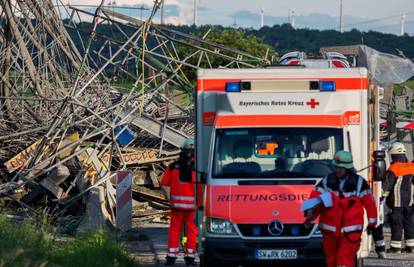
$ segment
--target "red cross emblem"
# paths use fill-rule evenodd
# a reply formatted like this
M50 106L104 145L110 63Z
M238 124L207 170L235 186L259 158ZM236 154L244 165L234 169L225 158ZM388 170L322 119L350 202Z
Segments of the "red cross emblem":
M319 106L320 103L316 101L316 100L312 98L309 102L305 103L309 106L313 109L314 109L318 106Z

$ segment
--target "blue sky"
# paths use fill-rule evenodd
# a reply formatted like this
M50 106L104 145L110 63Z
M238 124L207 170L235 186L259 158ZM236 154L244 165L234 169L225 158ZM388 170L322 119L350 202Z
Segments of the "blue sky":
M296 27L304 27L322 29L339 29L339 0L290 0L286 1L264 0L199 0L199 24L220 24L226 26L232 25L236 22L238 26L258 28L260 24L260 11L263 7L265 11L265 25L271 25L287 22L289 10L295 12ZM344 0L344 20L345 30L356 28L366 31L373 30L398 34L400 30L401 15L406 12L405 27L407 34L414 35L414 0ZM176 24L192 24L193 18L193 0L165 0L167 21ZM154 0L115 0L117 6L139 6L143 4L151 6ZM62 0L74 4L98 4L102 0ZM130 11L122 10L133 16L140 17L139 11ZM111 0L106 3L115 1Z

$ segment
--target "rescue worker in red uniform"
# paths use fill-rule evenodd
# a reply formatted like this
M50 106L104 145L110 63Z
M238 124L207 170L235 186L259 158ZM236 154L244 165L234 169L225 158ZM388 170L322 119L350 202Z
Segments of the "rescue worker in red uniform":
M361 236L364 224L364 209L366 210L368 218L368 228L370 231L374 230L377 223L377 211L375 201L370 188L365 179L357 175L354 171L352 153L345 151L339 151L335 156L333 163L335 171L320 181L312 192L310 198L317 198L322 197L322 193L332 199L331 207L325 207L322 203L311 209L305 212L306 218L305 225L319 217L320 215L319 226L323 234L323 247L326 258L327 267L354 267L356 255L360 247Z
M392 145L389 151L391 155L392 163L387 172L387 176L384 187L387 206L392 210L391 217L391 247L389 252L394 253L402 253L402 244L403 232L404 230L405 248L406 252L413 253L414 251L414 236L413 191L414 169L414 163L408 161L404 144L396 142Z
M184 259L187 265L195 265L195 255L197 243L198 229L195 223L196 206L195 191L194 149L194 142L192 139L188 139L183 145L179 160L169 165L166 170L162 178L161 183L162 185L171 187L170 188L171 221L170 221L168 245L168 252L165 265L174 265L179 253L179 248L182 226L185 225L185 230L187 239Z

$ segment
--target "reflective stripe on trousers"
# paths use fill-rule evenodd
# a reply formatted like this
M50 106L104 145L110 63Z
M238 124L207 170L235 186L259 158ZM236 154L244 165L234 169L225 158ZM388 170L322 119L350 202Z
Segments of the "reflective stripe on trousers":
M376 224L377 222L377 218L369 218L368 221L369 224Z
M188 196L172 195L169 197L173 200L186 201L195 201L195 197Z
M385 246L385 241L383 240L378 240L380 241L375 241L375 246L377 247L381 247Z
M179 252L179 248L173 247L175 248L169 248L167 256L168 255L170 257L177 257L177 255Z
M351 226L342 227L341 229L341 233L345 233L357 231L362 231L363 229L363 225L353 225ZM320 223L319 226L321 229L333 232L336 232L337 227L329 225L322 223Z
M396 248L402 248L402 242L400 241L392 241L391 239L391 245L390 243L391 247Z
M195 250L193 249L188 248L185 253L187 257L195 257Z
M405 240L405 242L406 246L413 247L414 247L414 239L409 239Z
M336 232L336 227L334 226L328 225L323 223L319 223L319 228L323 230L331 231L332 232Z
M357 231L362 231L363 229L363 225L351 225L353 226L349 226L343 227L341 228L341 232L344 233L352 232Z
M186 209L195 209L195 205L193 204L189 204L179 203L171 202L170 205L171 203L171 207L181 208Z

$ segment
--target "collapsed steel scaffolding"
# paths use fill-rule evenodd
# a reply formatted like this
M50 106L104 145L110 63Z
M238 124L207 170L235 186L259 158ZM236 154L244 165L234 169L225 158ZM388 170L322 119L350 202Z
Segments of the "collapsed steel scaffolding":
M198 68L250 68L269 63L268 54L256 56L209 41L208 32L199 37L177 31L170 27L154 23L153 19L160 8L161 1L155 1L148 19L141 20L118 13L106 7L104 1L93 11L63 4L60 0L1 0L0 15L2 26L0 30L0 160L3 165L0 189L0 194L10 197L27 207L38 201L39 187L51 194L54 199L53 206L56 214L63 214L67 206L72 205L93 188L101 187L110 201L107 207L112 221L114 216L114 190L111 181L117 170L150 168L158 175L162 170L162 162L175 158L183 141L194 134L192 93L195 87L192 76ZM70 178L56 179L56 171L62 166L68 169ZM18 190L23 190L27 197L21 201L13 196ZM104 32L103 25L112 31Z

